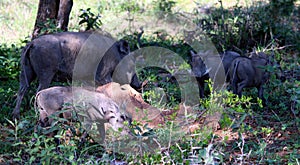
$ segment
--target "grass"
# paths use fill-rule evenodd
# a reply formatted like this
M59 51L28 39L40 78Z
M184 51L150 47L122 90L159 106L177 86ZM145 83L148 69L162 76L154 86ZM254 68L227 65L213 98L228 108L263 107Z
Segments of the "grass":
M0 27L1 25L0 33L1 37L0 39L0 43L14 43L18 42L26 37L32 32L34 24L35 17L37 12L37 6L38 2L37 0L13 1L5 0L0 2Z

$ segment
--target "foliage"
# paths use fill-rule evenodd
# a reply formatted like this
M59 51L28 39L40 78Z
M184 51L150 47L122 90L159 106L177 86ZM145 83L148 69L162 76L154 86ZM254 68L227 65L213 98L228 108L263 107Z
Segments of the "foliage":
M158 12L169 13L173 12L172 11L172 8L175 6L176 2L172 0L157 0L152 3L155 4L154 10Z
M100 21L101 16L99 15L100 14L96 15L90 11L92 9L90 8L85 9L87 10L81 9L80 8L81 14L82 15L79 15L80 20L79 25L85 24L86 27L85 28L86 32L88 30L96 29L99 29L102 24L101 19Z
M147 80L148 84L144 87L143 92L143 97L146 101L152 105L155 105L159 107L173 107L179 104L181 100L180 99L181 94L178 83L177 82L174 77L172 77L170 73L159 68L153 67L149 67L147 68L143 68L140 72L139 70L140 79ZM165 75L169 75L171 77L165 77Z
M20 57L21 49L22 47L18 44L13 44L9 45L5 44L0 44L0 83L1 81L0 90L0 100L1 104L0 107L1 111L0 116L0 122L4 122L4 117L8 115L11 111L13 105L14 97L17 87L18 89L18 84L20 69Z
M20 42L20 39L27 37L32 34L32 29L34 25L38 6L38 0L31 0L17 1L1 0L0 3L0 28L1 26L0 33L1 35L0 40L0 44L5 44L3 43L10 44Z
M243 49L241 51L249 50L252 51L252 48L256 46L267 46L270 39L275 39L280 42L280 46L287 45L292 45L294 49L299 49L298 43L299 35L292 25L300 21L297 17L297 10L294 4L295 0L288 0L286 1L271 1L270 4L261 2L255 3L248 7L242 7L237 5L229 9L225 9L222 4L223 1L219 1L221 6L220 8L212 8L206 9L199 3L198 7L195 11L196 16L198 17L195 21L212 39L212 40L217 46L218 50L231 49Z
M125 11L134 13L135 12L139 11L141 7L139 5L137 2L138 1L134 1L130 0L129 1L125 1L121 2L120 7L121 7L121 11Z
M75 127L75 123L68 125L64 124L64 119L56 118L55 123L50 130L42 127L34 125L37 123L30 122L26 119L20 122L16 121L12 121L8 120L8 122L13 129L1 129L7 136L0 136L7 142L14 142L8 147L12 149L12 154L13 159L7 161L13 164L17 163L22 164L38 164L42 162L46 164L50 164L54 163L61 164L80 164L80 162L99 162L97 163L108 161L112 158L106 157L105 159L106 153L102 149L100 145L96 143L82 143L80 140L80 135L78 132L83 131ZM47 135L52 133L57 134L53 137ZM102 158L101 161L97 158L98 156ZM96 154L91 155L91 153L99 153L98 155ZM57 143L59 139L60 143ZM74 163L75 160L78 163Z
M21 50L20 46L14 44L10 45L2 44L0 46L0 80L4 80L11 79L17 80L19 74L20 66L20 56Z
M39 36L46 34L56 33L58 32L62 32L63 30L59 28L57 28L56 21L56 19L51 19L47 18L46 22L41 23L37 26L41 28L39 34Z
M141 11L142 5L141 7L141 2L137 1L129 0L113 0L111 1L101 1L99 5L99 10L101 13L107 11L112 11L116 13L125 12L130 12L134 13L139 11L140 9Z
M165 48L175 53L179 56L185 61L187 66L180 66L177 68L170 69L170 72L164 69L156 67L147 67L137 71L139 76L139 79L148 81L147 85L143 89L143 96L146 101L154 105L158 105L160 107L164 106L171 107L176 107L177 104L180 103L181 92L180 91L179 85L174 76L182 69L187 70L190 68L188 64L190 57L189 52L192 48L183 41L184 40L177 39L163 32L155 32L156 36L146 36L141 38L141 43L137 43L137 37L138 33L136 32L132 35L128 35L123 38L130 42L132 52L136 49L149 46L153 46Z

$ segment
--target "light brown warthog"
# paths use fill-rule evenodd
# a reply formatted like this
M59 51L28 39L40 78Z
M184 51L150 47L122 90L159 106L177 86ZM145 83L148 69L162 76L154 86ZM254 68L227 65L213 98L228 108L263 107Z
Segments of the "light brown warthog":
M133 120L135 120L145 124L147 123L151 128L157 127L160 124L164 124L164 118L162 115L160 110L150 105L143 100L141 93L138 92L134 89L128 84L121 85L118 83L112 82L105 85L99 87L95 90L104 94L110 98L117 103L122 110L126 111L127 116Z
M62 116L67 119L71 119L73 109L76 110L77 114L83 114L81 120L86 128L89 129L93 121L97 123L97 128L101 136L100 141L103 141L105 137L105 130L104 123L110 123L115 131L123 127L123 123L126 119L126 117L122 115L117 104L111 99L100 93L80 88L63 87L57 86L42 90L36 94L36 102L35 100L36 107L40 113L40 123L43 127L51 125L53 119L49 116L58 112L62 110L69 110L62 113Z

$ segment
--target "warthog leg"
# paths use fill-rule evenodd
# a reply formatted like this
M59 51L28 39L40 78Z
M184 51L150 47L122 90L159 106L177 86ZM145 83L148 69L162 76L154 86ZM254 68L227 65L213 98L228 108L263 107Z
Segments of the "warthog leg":
M20 109L22 100L29 87L31 82L32 82L35 77L35 75L31 67L29 66L24 66L24 70L23 68L20 75L20 87L17 94L17 100L15 109L13 111L12 116L13 114L13 119L19 119L20 117Z
M265 106L266 100L263 95L264 88L263 90L263 85L261 85L257 87L258 91L258 96L262 101L262 102Z
M237 94L241 99L242 93L243 88L247 86L247 82L250 80L246 79L237 84L237 93L234 94Z
M14 109L12 114L14 119L19 119L20 117L20 112L21 102L25 94L28 89L28 87L26 84L25 86L21 86L18 92L17 97L17 101L15 109Z
M45 89L49 87L52 80L55 74L55 72L51 72L50 74L48 71L47 75L45 74L41 76L38 77L39 83L39 85L37 89L37 92L41 90Z

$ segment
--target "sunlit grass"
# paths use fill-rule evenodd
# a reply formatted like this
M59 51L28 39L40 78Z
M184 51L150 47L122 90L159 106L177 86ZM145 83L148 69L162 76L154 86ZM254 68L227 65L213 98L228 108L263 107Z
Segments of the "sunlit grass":
M39 0L0 0L0 7L0 43L14 43L19 42L27 37L31 35L35 22ZM84 9L91 8L93 13L98 13L100 8L105 4L109 4L110 2L98 0L97 1L85 0L74 0L74 4L71 13L69 26L71 30L77 29L79 28L78 24L79 20L78 16L80 13L80 9ZM174 8L177 11L181 11L192 12L196 5L195 1L200 4L207 5L211 7L218 7L220 4L218 0L211 1L205 0L173 0L177 2ZM252 1L243 0L239 1L235 0L224 0L222 5L226 8L236 5L238 1L240 5L249 5ZM103 12L102 19L106 22L111 22L104 20L109 20L115 17L111 12ZM142 3L144 6L142 7L150 7L154 0L142 0L138 3ZM106 6L113 9L115 6ZM122 0L118 0L121 2Z
M34 21L36 14L37 8L38 0L27 0L21 1L17 0L11 1L5 0L1 2L0 3L0 35L1 35L0 39L0 43L6 43L17 42L21 39L23 39L27 36L31 34L34 25Z

